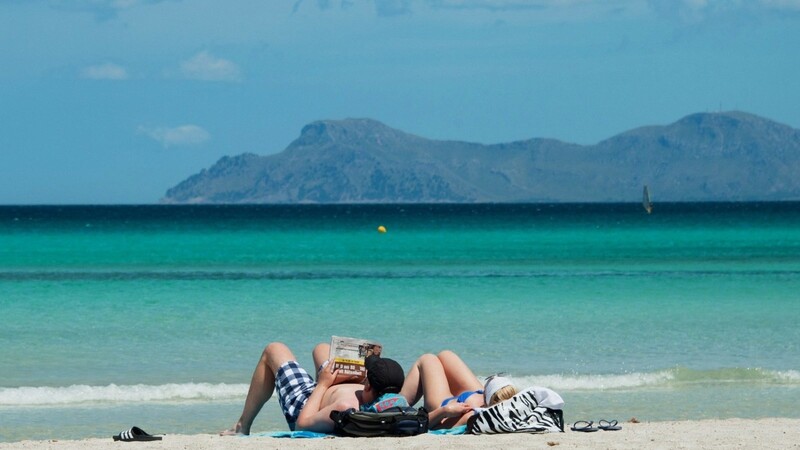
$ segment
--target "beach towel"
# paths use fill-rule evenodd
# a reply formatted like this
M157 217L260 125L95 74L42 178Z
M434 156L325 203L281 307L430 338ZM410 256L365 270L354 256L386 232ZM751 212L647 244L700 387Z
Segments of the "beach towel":
M556 432L564 432L563 411L564 402L560 395L547 388L539 387L531 387L520 392L510 399L489 407L472 416L467 423L467 433L474 434L514 433L519 432L533 433Z
M466 433L466 425L461 425L449 429L445 429L429 430L427 434L440 435L461 435Z
M270 432L254 434L248 436L261 437L286 438L296 439L299 438L331 438L335 437L334 435L323 433L308 431L281 431L277 432Z
M244 435L241 437L262 437L285 438L297 439L300 438L333 438L337 435L308 431L280 431L278 432L269 432L257 433L249 435ZM449 429L429 430L428 433L434 435L460 435L466 433L466 424Z

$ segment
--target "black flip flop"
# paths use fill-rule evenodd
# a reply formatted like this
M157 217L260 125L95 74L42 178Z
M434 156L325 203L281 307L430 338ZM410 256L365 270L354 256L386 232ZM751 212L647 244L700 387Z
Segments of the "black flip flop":
M586 421L582 420L574 423L570 430L578 432L593 432L598 431L598 428L595 428L592 421Z
M134 426L128 430L122 432L117 435L113 435L113 440L116 441L130 442L133 441L149 441L162 440L162 436L154 436L147 433L139 427Z
M598 424L598 428L601 430L608 431L615 431L620 430L623 428L622 427L618 425L618 421L616 420L608 421L604 420L600 420Z

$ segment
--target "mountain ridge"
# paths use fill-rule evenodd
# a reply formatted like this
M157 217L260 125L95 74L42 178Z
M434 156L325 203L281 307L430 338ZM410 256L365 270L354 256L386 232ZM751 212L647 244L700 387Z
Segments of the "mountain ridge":
M800 200L800 130L742 111L726 112L690 114L668 125L642 126L623 132L592 145L580 145L547 138L534 138L498 144L483 144L452 140L432 140L393 128L373 119L361 118L315 121L303 126L299 136L280 153L262 156L251 153L223 157L209 168L186 179L167 191L161 203L387 203L564 202L600 202L637 201L643 184L649 185L655 201L737 201Z

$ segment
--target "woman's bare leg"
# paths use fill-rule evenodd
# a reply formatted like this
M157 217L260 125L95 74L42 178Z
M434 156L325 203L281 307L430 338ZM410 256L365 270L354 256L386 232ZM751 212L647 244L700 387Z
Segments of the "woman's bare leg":
M405 397L409 405L414 405L423 397L423 389L421 381L419 365L421 364L419 358L411 367L404 381L400 394Z
M418 401L420 396L424 396L424 405L427 410L431 411L439 407L444 399L452 396L442 365L438 358L432 354L425 354L418 359L411 368L401 391L410 404L414 404Z
M477 378L472 371L457 354L449 350L446 350L439 353L437 356L441 363L447 379L450 391L455 395L459 395L464 392L483 389L483 385Z
M285 344L275 342L266 346L254 371L242 413L237 423L232 428L219 433L222 435L249 434L252 423L264 405L271 397L275 388L275 376L279 367L285 362L297 360Z

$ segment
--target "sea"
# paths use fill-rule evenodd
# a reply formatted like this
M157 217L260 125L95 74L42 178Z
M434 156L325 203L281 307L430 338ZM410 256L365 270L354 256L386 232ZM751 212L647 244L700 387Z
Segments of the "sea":
M239 417L254 367L267 343L279 341L291 347L301 365L312 368L312 346L335 335L372 339L384 344L384 352L407 368L422 354L449 349L458 353L479 377L505 371L519 387L546 386L563 396L565 422L605 419L651 421L800 416L800 202L769 203L656 203L650 215L638 204L147 205L95 206L0 206L0 441L109 437L136 424L152 434L215 433L233 425ZM254 423L253 432L288 430L273 396Z

